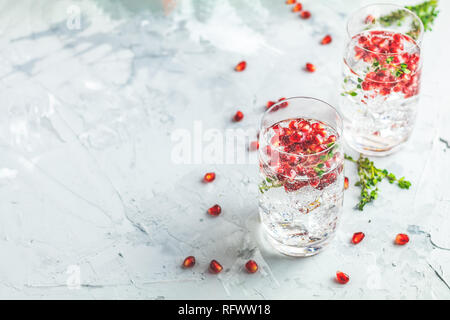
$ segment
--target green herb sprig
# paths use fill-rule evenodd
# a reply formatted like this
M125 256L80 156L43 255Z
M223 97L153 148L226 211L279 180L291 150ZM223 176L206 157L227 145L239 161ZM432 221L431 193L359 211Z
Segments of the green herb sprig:
M431 31L435 20L439 13L438 6L438 0L430 0L414 6L405 6L405 8L410 10L417 14L417 16L421 19L424 26L424 31ZM407 12L400 10L392 12L388 15L382 16L378 19L382 26L390 26L394 24L401 25L405 18ZM413 38L417 40L420 29L419 23L413 22L411 31L407 33ZM371 22L375 24L375 21Z
M272 188L278 188L283 186L283 184L272 179L268 177L260 183L259 188L260 192L263 194L268 191Z
M432 30L432 26L434 23L435 18L438 16L439 12L438 8L437 10L438 4L438 0L430 0L414 6L406 6L406 8L416 13L419 18L421 19L424 26L424 30L426 31L430 31Z
M397 182L398 187L402 189L410 189L411 183L403 178L397 179L394 174L389 172L385 169L379 169L375 167L374 163L367 158L360 155L359 160L354 160L351 156L345 155L345 159L357 164L359 179L355 185L361 187L361 191L360 200L356 207L363 212L365 205L377 199L379 190L377 186L379 182L386 178L391 184Z

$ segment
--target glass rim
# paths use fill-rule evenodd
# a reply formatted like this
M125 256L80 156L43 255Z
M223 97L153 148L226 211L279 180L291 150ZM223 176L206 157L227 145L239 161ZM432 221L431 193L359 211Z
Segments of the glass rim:
M261 134L263 130L263 123L265 118L271 113L276 111L271 110L282 104L290 101L309 100L313 100L329 107L331 111L334 111L337 116L338 120L338 124L337 128L335 128L329 124L335 130L337 135L336 140L334 144L319 152L308 154L287 152L281 150L277 147L274 148L278 152L286 155L290 155L298 157L304 157L317 156L328 152L337 145L337 143L341 140L343 132L343 118L339 110L330 104L320 99L312 97L306 96L295 96L279 101L273 105L265 111L260 122L260 126L259 131L261 140L264 135ZM266 141L267 145L272 147L270 141ZM313 119L319 121L324 122L318 119ZM284 121L283 119L279 121ZM261 148L259 150L261 153Z
M424 33L424 26L422 20L418 17L416 13L405 7L396 4L388 3L373 3L375 4L370 4L362 7L358 9L351 14L347 20L346 28L347 34L352 40L357 34L353 35L350 33L350 22L362 11L368 8L373 7L379 6L394 7L407 12L417 19L419 21L420 29L421 31L417 40L410 37L414 42L420 51ZM366 49L359 46L358 47L365 51L372 53L381 54ZM386 54L387 55L400 55L404 53L404 52L400 53L396 53Z

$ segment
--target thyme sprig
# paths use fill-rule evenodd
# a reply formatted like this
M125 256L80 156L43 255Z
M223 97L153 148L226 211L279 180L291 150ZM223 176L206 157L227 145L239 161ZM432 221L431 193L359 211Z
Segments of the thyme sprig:
M262 194L263 194L268 191L272 188L278 188L283 186L283 184L279 182L268 177L266 177L266 179L261 182L259 186L259 189Z
M430 31L432 30L432 26L436 17L438 16L439 12L438 8L437 10L438 4L438 0L430 0L414 6L406 6L406 8L416 13L419 18L421 19L424 26L424 30L426 31Z
M439 13L438 6L438 0L429 0L414 6L406 6L404 7L414 12L421 19L424 26L424 31L431 31L435 20ZM390 26L395 23L401 25L405 19L406 15L406 11L398 10L387 15L379 17L379 22L384 26ZM417 22L413 22L411 27L411 31L407 34L417 40L420 30L420 26ZM372 23L376 23L373 20Z
M351 156L345 155L345 159L357 164L359 179L355 185L361 187L360 200L356 207L361 211L364 209L365 205L377 199L379 190L377 186L379 182L386 178L390 184L397 182L398 187L402 189L409 189L412 184L403 177L399 179L392 173L389 172L385 169L379 169L375 167L374 163L367 158L360 155L358 160L353 159Z

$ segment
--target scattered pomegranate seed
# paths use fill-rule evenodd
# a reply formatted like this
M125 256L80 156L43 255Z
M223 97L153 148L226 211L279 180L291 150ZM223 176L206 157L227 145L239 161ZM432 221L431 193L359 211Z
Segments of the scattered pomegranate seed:
M316 71L316 67L312 64L311 63L307 63L306 66L306 70L309 72L314 72Z
M395 239L395 243L398 245L404 245L408 243L409 241L409 236L406 234L397 234L396 238Z
M243 119L244 115L241 111L237 111L233 118L234 121L237 122L241 121Z
M204 181L209 183L210 182L214 181L216 176L214 172L209 172L211 173L206 173L204 177Z
M357 244L361 242L364 239L365 235L363 232L356 232L358 233L354 233L351 241L352 241L353 244Z
M221 272L223 268L221 264L217 261L216 260L212 260L210 263L210 271L215 274L217 274Z
M195 264L196 260L195 262L195 257L193 256L189 256L185 258L183 262L183 267L186 268L192 268Z
M347 190L349 186L349 181L348 177L345 177L344 180L344 189Z
M293 12L300 12L302 9L303 8L301 3L297 3L292 9Z
M235 70L235 71L240 72L244 71L245 70L247 65L246 61L242 61L236 65Z
M296 0L286 0L286 4L295 4L296 2Z
M321 40L321 44L324 45L326 45L332 42L332 39L331 35L327 35Z
M303 11L300 13L300 17L303 19L309 19L311 17L311 13L308 11Z
M221 207L217 204L207 210L208 214L209 214L213 216L217 216L221 214Z
M248 148L252 151L255 151L259 149L259 142L257 141L252 141L250 144L250 148Z
M245 265L246 270L250 273L254 273L258 271L258 264L253 260L249 260Z
M344 284L348 283L349 279L349 276L346 274L340 271L337 271L336 274L336 278L337 282L341 283L339 284Z

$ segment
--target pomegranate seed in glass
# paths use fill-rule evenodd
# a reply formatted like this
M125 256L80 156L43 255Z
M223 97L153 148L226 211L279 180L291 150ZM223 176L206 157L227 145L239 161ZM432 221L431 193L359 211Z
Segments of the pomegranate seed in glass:
M343 166L344 162L343 151L341 143L342 121L338 112L330 105L317 99L305 97L298 97L282 100L289 103L289 107L280 109L279 102L266 111L263 117L260 130L259 143L260 185L259 210L262 223L269 242L279 251L290 256L310 256L319 252L327 245L334 234L339 217L342 211L344 184Z
M341 93L340 110L343 114L345 138L350 146L357 151L366 155L381 156L391 154L400 148L409 138L413 129L419 100L421 69L422 62L421 55L421 41L423 33L423 24L416 14L411 11L400 6L388 4L378 4L365 7L354 13L348 21L347 30L350 38L344 55L343 78Z

